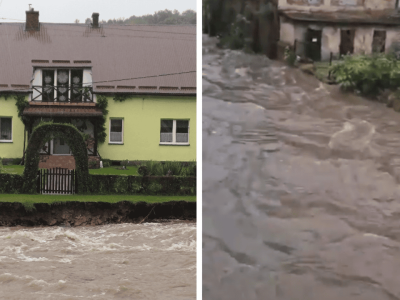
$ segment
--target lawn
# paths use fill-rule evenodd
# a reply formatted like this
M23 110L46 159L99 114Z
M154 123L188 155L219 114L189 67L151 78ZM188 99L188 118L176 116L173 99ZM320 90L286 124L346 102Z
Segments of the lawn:
M102 175L139 175L137 172L138 167L134 166L128 166L126 170L118 170L118 168L122 168L120 166L116 166L114 167L110 167L99 169L89 169L89 174ZM24 166L16 165L4 165L3 168L2 173L13 174L17 174L21 175L23 174Z
M328 79L330 64L329 66L329 62L314 62L315 72L315 76L321 81L325 82L332 81L332 79ZM338 63L341 61L339 60L335 60L331 62L333 65Z
M181 201L196 202L196 196L158 196L136 195L39 195L17 194L0 194L0 202L17 202L22 203L25 207L32 208L34 203L46 203L50 204L70 201L89 202L103 202L114 203L122 201L129 201L133 203L143 201L149 203L156 203L172 201Z

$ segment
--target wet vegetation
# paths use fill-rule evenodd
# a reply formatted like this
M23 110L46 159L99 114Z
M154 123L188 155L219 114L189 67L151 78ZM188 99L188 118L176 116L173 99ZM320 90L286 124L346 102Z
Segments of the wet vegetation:
M18 202L23 204L26 209L30 210L34 207L33 204L36 203L59 204L72 201L83 202L98 202L117 203L123 201L127 201L135 203L140 202L153 203L157 203L173 201L186 201L191 202L196 201L196 196L159 196L137 195L66 195L62 196L56 195L38 195L16 194L1 194L1 202Z
M343 61L331 67L331 71L337 83L339 83L343 89L348 90L356 91L365 96L376 96L383 92L385 89L396 90L400 85L400 64L394 55L388 54L375 54L371 56L363 55L344 56Z
M186 10L181 13L177 10L172 11L167 9L158 11L153 14L149 14L141 16L136 16L134 15L126 19L122 18L115 19L103 20L99 23L108 24L131 25L174 25L191 24L196 25L196 12L193 10ZM91 23L91 19L89 17L84 23Z
M239 0L234 1L214 0L203 0L203 32L212 36L218 36L220 39L218 46L223 48L238 49L242 49L247 52L262 53L266 54L269 58L275 58L277 50L277 43L279 39L279 21L276 1L272 0L253 1Z

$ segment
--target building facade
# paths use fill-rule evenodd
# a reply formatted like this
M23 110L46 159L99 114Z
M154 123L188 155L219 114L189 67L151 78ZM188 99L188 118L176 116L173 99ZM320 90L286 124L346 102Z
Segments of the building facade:
M93 24L59 24L39 22L39 12L31 10L26 12L26 23L3 23L0 27L0 32L5 42L0 45L2 70L0 70L0 158L23 158L31 134L37 124L43 121L49 121L74 124L84 135L90 160L98 163L100 159L143 161L147 160L164 161L196 161L196 26L127 26L98 24L99 14L93 13ZM62 138L51 138L42 146L40 168L63 167L74 169L75 163L69 147ZM16 103L17 97L26 99L29 105L19 112ZM105 140L101 141L99 133L105 126ZM101 108L100 101L107 103L107 111ZM105 120L104 127L99 126Z
M399 5L399 0L280 0L278 9L280 13L280 39L281 49L286 46L294 48L297 55L310 58L315 61L325 60L347 54L369 54L375 52L381 52L388 53L392 51L398 53L400 49L400 14L397 10Z

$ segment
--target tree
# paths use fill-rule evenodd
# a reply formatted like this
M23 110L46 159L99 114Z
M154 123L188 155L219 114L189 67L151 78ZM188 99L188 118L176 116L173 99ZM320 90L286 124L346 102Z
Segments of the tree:
M81 20L77 19L73 22L78 23L80 23L80 21Z

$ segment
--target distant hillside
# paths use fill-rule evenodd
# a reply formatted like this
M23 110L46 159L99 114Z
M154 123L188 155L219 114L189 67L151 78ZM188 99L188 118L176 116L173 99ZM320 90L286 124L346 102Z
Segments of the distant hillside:
M150 14L142 16L132 16L126 19L122 18L116 19L111 19L107 21L103 20L99 23L108 24L124 24L129 25L142 24L146 25L157 24L167 24L171 25L188 24L196 24L196 12L192 10L187 10L181 13L176 10L172 11L165 9L167 10L161 10L151 15ZM91 19L87 17L85 23L91 23Z

